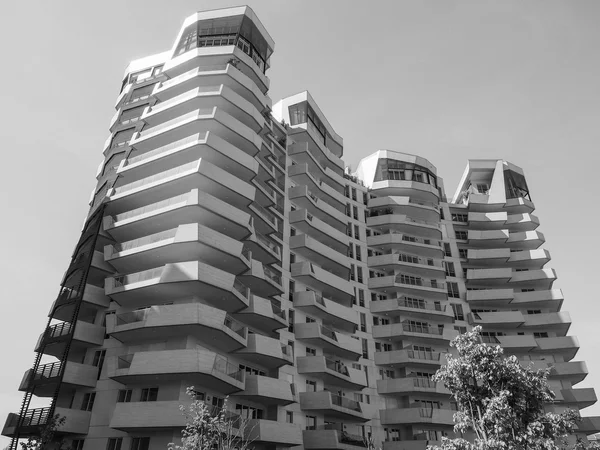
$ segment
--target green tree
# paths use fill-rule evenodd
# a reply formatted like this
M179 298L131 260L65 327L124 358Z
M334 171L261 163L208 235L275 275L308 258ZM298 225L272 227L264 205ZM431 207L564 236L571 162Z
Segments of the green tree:
M186 427L182 431L181 446L170 442L168 450L247 450L251 448L252 439L247 438L253 428L251 421L246 418L233 414L226 409L227 398L222 408L216 408L207 404L202 400L198 399L193 387L188 387L186 392L192 401L187 407L181 404L180 409L186 420Z
M444 383L457 403L458 411L454 416L456 436L473 434L473 443L461 437L454 439L443 438L441 445L442 450L553 450L563 448L566 436L572 432L580 415L572 409L560 414L544 411L544 404L554 402L554 395L546 382L550 369L534 370L530 367L523 367L515 356L505 356L501 346L480 343L481 326L459 336L450 343L457 349L457 356L448 355L446 364L434 375L433 380Z

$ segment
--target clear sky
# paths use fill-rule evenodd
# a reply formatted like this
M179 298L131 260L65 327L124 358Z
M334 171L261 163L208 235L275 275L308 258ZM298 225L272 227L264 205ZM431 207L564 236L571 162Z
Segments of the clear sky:
M339 134L345 139L345 160L355 168L359 159L382 147L424 156L437 166L451 197L468 158L505 158L524 169L553 261L547 266L556 268L565 297L563 309L570 312L573 322L570 333L578 336L582 347L575 360L586 360L591 375L577 387L600 387L598 318L600 310L594 299L600 274L597 262L600 249L594 228L599 218L595 203L596 169L599 165L600 119L600 1L447 0L327 1L253 1L249 2L276 42L270 75L272 101L308 89ZM185 17L196 11L236 5L225 1L102 0L24 1L4 2L0 32L2 104L0 134L2 146L2 240L3 324L0 328L0 423L9 411L17 411L23 396L16 390L23 374L33 364L33 350L79 234L116 99L127 61L169 49ZM600 415L599 405L584 410L584 415ZM0 449L8 441L0 437Z

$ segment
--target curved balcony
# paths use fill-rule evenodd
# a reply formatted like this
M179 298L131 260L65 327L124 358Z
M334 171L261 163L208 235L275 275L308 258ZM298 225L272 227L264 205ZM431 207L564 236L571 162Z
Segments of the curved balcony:
M367 237L367 246L377 248L385 252L394 251L399 251L419 255L424 257L441 258L445 255L440 241L436 240L426 239L410 235L399 233L393 230L388 230L388 232Z
M322 200L310 191L307 186L297 186L289 188L288 193L289 199L297 206L305 209L312 215L343 234L346 230L348 217L342 212Z
M343 279L348 279L350 272L350 261L348 257L334 250L322 243L305 234L300 234L295 236L290 237L289 244L291 251L302 256L308 260L316 263L325 270L334 274Z
M547 308L553 311L559 311L562 305L564 298L562 291L559 289L550 289L541 291L519 292L514 292L514 298L511 303L515 306L521 308L532 307Z
M526 198L522 197L514 198L506 199L505 203L504 208L509 214L517 214L532 213L535 209L533 202Z
M438 222L428 222L411 218L406 215L400 214L384 214L375 216L372 211L367 219L367 226L372 227L378 230L393 230L400 233L432 239L441 239L442 235L440 226Z
M323 413L326 420L342 420L350 422L365 422L369 420L365 415L362 410L360 403L338 395L333 394L328 391L319 391L315 392L300 392L300 407L302 411L313 411Z
M299 186L307 186L312 193L337 210L343 210L346 203L346 199L344 195L332 187L322 181L315 178L309 170L309 164L294 164L287 169L289 179Z
M254 82L231 64L223 64L221 65L196 67L170 79L159 83L153 92L153 96L161 101L167 100L189 91L197 87L211 86L223 84L252 103L261 110L265 107L270 107L271 101L268 97L260 91Z
M131 402L123 403L117 403L110 419L109 427L118 430L126 432L145 432L159 429L163 430L171 428L181 429L186 426L186 419L181 413L179 406L181 402L177 400L175 401Z
M468 230L467 236L469 245L474 248L486 248L490 249L503 248L510 236L509 231L505 229L501 229L499 230Z
M62 321L71 321L77 303L74 300L80 295L80 291L70 288L63 287L60 292L57 298L50 309L53 318ZM90 279L88 277L88 284L85 285L81 299L80 314L95 314L98 308L107 308L111 300L104 294L104 289L89 283Z
M390 409L380 410L381 425L395 425L404 426L408 424L429 424L453 426L454 422L453 418L455 411L443 409L422 408L417 404L408 408Z
M222 84L217 85L196 87L179 95L158 103L146 109L141 118L149 126L155 126L177 118L194 111L208 109L215 107L223 111L257 133L263 128L265 119L252 103L245 99L227 86Z
M575 389L562 389L560 392L560 396L562 397L562 401L558 402L562 405L576 406L579 410L591 406L597 402L597 398L595 393L594 388L579 388Z
M341 429L329 428L332 425L324 425L325 429L307 430L303 430L303 442L305 450L327 450L331 449L338 450L356 450L368 448L362 436L349 434Z
M535 331L537 330L552 331L559 336L565 336L569 329L571 324L571 319L568 312L562 311L564 312L556 312L537 314L529 314L524 316L524 322L522 326Z
M412 276L406 276L400 274L369 278L368 283L369 289L380 289L387 293L392 292L405 294L409 296L422 297L429 299L436 299L443 300L447 299L446 282L435 280L427 280Z
M199 157L220 168L240 179L248 182L258 174L258 163L254 158L218 136L214 133L209 131L202 131L149 151L143 152L134 149L120 166L117 172L126 183L162 172L193 161L197 161Z
M439 382L435 382L429 379L418 377L408 377L406 378L392 378L377 380L377 390L380 395L396 395L400 396L424 394L433 395L441 395L446 397L450 395L450 391L444 387L444 384Z
M166 298L171 299L185 298L195 296L203 299L228 312L236 312L248 306L249 300L249 289L238 281L234 275L198 261L175 263L132 274L109 278L105 280L105 293L124 307L136 308L148 306L158 303Z
M404 296L397 298L389 298L385 300L372 301L370 304L370 309L373 314L384 314L387 316L409 316L418 318L429 319L446 322L454 322L454 316L452 310L448 309L446 304L416 299Z
M318 178L322 179L330 186L343 195L344 189L344 184L343 177L338 172L331 169L323 159L319 160L314 154L307 142L299 142L293 144L288 147L288 154L292 159L295 162L299 164L307 164L310 173L318 174Z
M251 327L270 333L275 333L277 330L288 327L288 322L285 311L270 300L254 295L250 295L249 305L246 309L239 311L235 316L239 318Z
M256 202L248 206L248 208L252 215L252 222L253 228L263 235L269 235L279 231L279 221L274 213Z
M373 338L378 339L386 339L392 341L402 341L407 340L413 342L421 342L433 345L447 345L453 338L457 336L457 331L449 328L442 328L435 326L427 326L413 325L407 322L373 326Z
M77 363L71 361L64 363L59 361L42 365L38 367L34 374L32 368L25 372L19 387L19 391L25 392L30 384L35 385L35 395L38 397L50 397L54 396L58 383L68 389L74 390L78 388L95 388L98 377L98 367L90 365ZM62 380L59 377L62 364L66 364Z
M291 346L283 344L277 339L253 333L248 335L247 343L246 347L236 352L237 355L245 359L253 364L257 364L268 369L277 369L285 365L293 365L293 356Z
M354 290L348 281L339 277L332 273L327 271L316 265L308 262L298 262L291 265L291 274L296 280L317 291L322 292L323 296L333 299L337 302L345 306L351 306L351 302L354 295Z
M128 355L118 356L106 359L105 364L108 378L123 384L150 383L154 384L184 377L197 385L201 386L227 394L238 392L244 389L245 372L239 370L239 365L228 362L226 358L209 350L197 349L170 350L139 352ZM181 416L178 407L180 402L177 402L177 412L174 416ZM151 403L162 403L160 402L147 402Z
M430 258L425 258L412 255L392 251L392 253L368 257L368 264L369 268L374 268L386 271L391 270L400 270L405 273L419 276L435 278L444 277L445 270L442 266L441 261Z
M220 269L237 275L250 269L251 254L243 247L243 243L231 238L212 229L197 223L190 223L133 240L105 247L104 252L104 259L121 272L126 272L134 270L143 270L160 265L181 261L198 260Z
M346 234L339 231L311 214L305 209L300 209L289 213L289 221L291 226L304 233L316 239L320 242L345 255L349 244L349 238Z
M353 334L356 330L358 326L358 313L350 307L344 306L330 299L324 298L319 294L313 291L293 292L293 302L294 308L303 311L310 316L320 318L324 324L348 333Z
M345 389L356 390L361 390L368 386L365 372L349 367L341 361L332 359L325 356L306 356L297 358L297 363L298 373L315 377L323 380L326 386L338 386Z
M506 242L508 247L514 250L534 250L539 248L545 242L545 238L543 234L537 231L526 231L522 232L511 233L509 237Z
M199 223L237 240L243 240L252 233L251 216L247 213L209 194L198 189L193 189L188 192L112 216L104 217L104 229L118 241L125 241L135 239L141 236L145 236L176 227L182 223Z
M506 228L505 224L507 219L507 212L468 212L468 225L471 230L497 230Z
M386 196L382 197L377 197L369 199L367 205L369 209L380 208L393 211L393 214L397 214L406 215L415 219L433 223L439 222L440 219L439 206L437 202L426 202L413 199L409 197L393 196Z
M362 356L362 349L360 341L343 334L334 331L315 322L311 323L296 323L294 326L296 340L301 340L323 349L324 352L343 358L356 361Z
M254 256L265 264L281 263L281 254L280 247L268 238L254 229L252 234L245 239L244 244L251 251Z
M472 286L483 285L487 287L490 286L502 286L509 282L513 275L513 270L510 268L487 268L483 269L468 269L467 271L466 282L468 286Z
M434 352L419 351L408 349L403 349L384 352L375 352L374 356L375 364L379 366L406 367L408 366L417 368L436 369L440 367L443 363L442 357L442 353Z
M77 435L84 435L88 433L91 416L91 412L60 407L56 407L53 413L65 418L64 423L56 428L56 435L63 435L68 434ZM28 409L25 413L19 428L19 437L39 436L48 423L50 416L50 407L42 408ZM17 428L20 418L19 414L9 413L2 432L2 436L12 437L16 435Z
M544 353L550 353L556 355L562 355L566 362L567 362L574 358L579 348L579 344L578 339L574 336L561 336L557 337L539 338L535 339L537 344L537 352Z
M489 312L471 313L468 315L469 323L474 326L481 325L486 329L486 327L503 328L517 328L523 325L526 320L525 315L519 311L499 311L497 312Z
M189 192L193 189L198 189L235 207L241 209L248 207L254 200L256 189L251 185L226 172L222 169L202 159L197 160L139 180L131 183L113 187L109 192L110 201L109 206L110 210L118 213L145 206L156 200L165 200Z
M600 416L590 416L588 417L582 417L582 419L577 425L577 430L587 435L594 434L600 432Z
M107 317L107 332L112 337L128 345L155 339L167 340L177 337L194 336L201 341L209 343L224 352L231 352L246 346L247 327L230 317L225 311L206 305L198 303L189 303L187 304L161 305Z
M260 150L263 141L256 132L219 108L198 109L153 127L147 128L133 136L128 144L141 151L149 151L169 144L197 133L199 129L212 132L251 156L255 156Z
M59 358L63 353L68 340L72 337L71 345L71 350L77 349L82 350L87 348L101 346L104 341L104 327L79 320L74 326L69 322L62 322L49 326L45 331L41 333L36 344L35 351Z
M426 202L439 202L439 192L437 188L429 184L415 181L401 180L383 180L372 183L371 189L376 192L378 197L385 196L404 196L409 197L415 200Z
M504 307L510 304L513 300L515 296L515 293L513 289L503 288L497 288L493 289L468 290L466 294L466 300L471 307Z
M530 288L534 288L538 291L550 290L557 277L556 272L552 269L538 269L536 270L532 270L517 272L513 272L510 281L510 286L519 289L525 287Z
M538 217L532 214L528 213L509 214L506 221L506 228L508 228L510 232L514 232L531 231L535 230L540 224Z
M283 291L281 275L276 272L268 266L254 259L250 259L250 268L244 273L238 276L239 280L243 283L254 293L265 298L284 293Z
M235 395L241 398L264 405L279 405L283 406L298 402L298 397L295 391L295 386L288 381L264 376L247 374L245 378L245 389Z
M290 133L294 142L298 144L305 144L308 150L316 160L318 160L323 167L328 168L336 175L343 176L344 170L344 163L341 158L337 156L329 149L325 146L312 127L309 127L305 124L301 124L296 128L292 129Z
M550 261L551 257L549 252L544 249L537 249L533 250L529 250L515 251L510 253L510 256L507 262L510 267L517 268L542 269L545 264Z
M249 421L245 435L249 442L260 444L262 443L269 444L275 444L279 447L288 447L297 446L302 444L302 430L298 424L292 424L271 420L259 419Z

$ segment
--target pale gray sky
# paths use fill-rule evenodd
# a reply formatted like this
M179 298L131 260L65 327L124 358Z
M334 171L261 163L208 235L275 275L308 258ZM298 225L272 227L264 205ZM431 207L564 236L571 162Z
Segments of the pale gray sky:
M418 154L435 164L451 196L468 158L504 158L524 168L553 261L548 266L556 269L565 295L564 309L572 314L571 334L578 335L582 347L575 360L586 360L591 374L578 387L600 386L599 336L596 329L600 309L593 298L600 276L597 262L600 247L593 228L598 220L594 191L599 162L600 78L600 1L449 0L327 1L258 0L249 2L276 42L270 73L273 100L309 89L337 132L344 137L346 160L355 167L359 159L381 147ZM106 0L99 2L37 0L5 3L0 31L2 104L0 133L3 159L0 192L5 193L1 228L4 256L0 261L3 277L4 323L0 330L0 346L3 362L0 374L0 421L19 407L22 395L16 391L23 374L33 361L33 348L45 322L82 224L124 69L129 60L169 49L184 18L197 10L237 5L226 1ZM584 410L584 415L600 415L600 404Z

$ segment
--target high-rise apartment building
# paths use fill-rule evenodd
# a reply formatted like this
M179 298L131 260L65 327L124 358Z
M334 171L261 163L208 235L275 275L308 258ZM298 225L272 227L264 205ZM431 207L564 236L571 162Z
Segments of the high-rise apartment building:
M552 289L556 274L545 266L549 259L522 169L502 160L470 160L453 200L447 201L436 167L421 157L381 149L362 160L353 176L344 169L342 140L307 91L271 104L267 71L274 43L250 7L200 12L186 19L170 51L132 62L125 74L83 230L36 348L33 367L26 371L19 389L25 393L20 410L9 416L1 434L12 437L12 450L17 450L17 440L38 433L54 413L67 419L58 431L77 450L158 450L177 440L185 423L178 406L190 402L185 389L193 385L196 397L234 420L241 416L250 421L246 433L257 449L302 448L360 450L370 441L386 450L420 450L452 432L454 405L444 387L431 380L456 334L482 324L484 342L500 344L527 364L552 368L550 382L558 400L548 409L583 408L597 401L593 390L573 387L587 376L586 363L573 361L579 344L567 333L570 323L560 290ZM579 425L578 436L600 431L600 417L589 417Z

